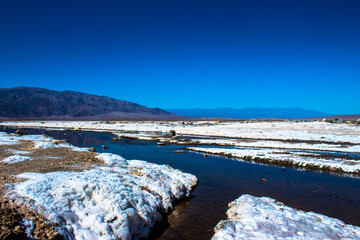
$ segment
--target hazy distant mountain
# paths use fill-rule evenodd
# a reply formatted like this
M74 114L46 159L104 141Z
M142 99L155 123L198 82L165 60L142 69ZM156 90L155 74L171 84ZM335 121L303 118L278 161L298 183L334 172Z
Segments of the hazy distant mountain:
M39 88L25 87L16 87L14 88L0 88L0 118L29 119L95 119L99 120L144 119L176 119L178 116L158 108L148 108L135 103L121 100L117 100L109 97L93 95L78 92L66 91L62 92Z
M167 109L167 111L177 114L192 117L200 117L223 118L235 118L242 119L265 118L284 118L282 119L291 118L307 118L324 117L330 115L326 113L298 108L249 108L239 109L225 108L207 109L203 109L197 108L195 109Z

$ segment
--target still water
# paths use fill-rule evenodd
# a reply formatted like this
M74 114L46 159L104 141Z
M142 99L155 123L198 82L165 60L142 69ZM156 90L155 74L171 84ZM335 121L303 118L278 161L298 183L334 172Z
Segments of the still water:
M98 152L111 152L122 156L127 159L138 159L160 164L167 164L174 168L196 175L198 179L198 185L192 193L191 198L180 201L168 216L166 222L157 226L150 238L151 239L210 239L213 234L214 227L222 219L226 219L227 204L244 194L250 194L256 196L267 196L282 202L289 206L306 211L311 211L340 219L349 224L360 226L360 178L286 168L247 163L221 157L209 156L205 158L202 154L188 152L181 154L176 154L173 150L178 150L188 146L178 146L174 145L158 146L153 142L124 139L120 141L112 141L113 136L107 133L88 132L54 131L39 129L23 129L25 133L33 134L43 133L58 139L67 139L69 143L82 147L95 147ZM103 145L109 146L106 150L101 149ZM264 177L267 181L260 181Z

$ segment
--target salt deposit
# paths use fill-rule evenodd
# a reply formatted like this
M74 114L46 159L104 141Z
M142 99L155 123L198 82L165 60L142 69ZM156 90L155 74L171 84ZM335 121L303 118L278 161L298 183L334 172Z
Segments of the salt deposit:
M277 202L273 199L266 197L256 197L249 195L243 195L230 204L227 212L228 220L220 221L215 228L215 234L212 239L214 240L265 239L356 239L360 239L360 227L348 225L337 219L331 218L317 213L298 211L281 203Z
M244 159L248 161L252 161L270 163L274 163L281 166L281 162L286 163L290 163L293 165L306 168L312 168L317 167L320 169L335 171L341 171L349 173L360 173L360 161L352 159L346 159L338 158L328 159L314 156L309 154L305 154L301 152L296 152L280 151L276 149L237 149L215 148L190 147L187 149L197 152L221 155L238 158L239 160Z
M32 158L28 156L15 155L13 156L8 157L4 159L3 158L3 162L7 163L11 163L9 164L13 163L22 162L32 160Z
M133 239L147 237L154 224L162 219L161 214L171 209L175 200L190 196L190 191L196 184L197 180L195 176L173 169L166 165L159 165L137 160L126 160L115 154L104 153L98 155L107 165L80 172L75 172L23 173L17 176L26 181L14 184L10 196L18 201L31 207L40 213L44 214L50 221L66 228L70 235L78 239Z
M360 143L360 126L341 124L334 124L323 122L254 122L250 123L246 122L229 122L217 123L214 121L204 121L190 122L184 125L183 122L157 122L148 121L150 122L123 121L110 124L104 122L94 121L36 121L20 122L12 121L10 122L3 122L2 125L18 127L30 127L37 128L44 127L56 129L74 129L96 131L125 131L148 132L161 132L165 133L174 130L178 133L183 134L210 136L235 137L263 139L272 139L287 140L292 139L317 141L344 142Z

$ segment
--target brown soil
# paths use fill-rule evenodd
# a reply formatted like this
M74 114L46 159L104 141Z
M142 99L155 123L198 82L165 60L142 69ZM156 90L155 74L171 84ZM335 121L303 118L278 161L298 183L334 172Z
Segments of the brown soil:
M14 201L0 196L0 239L26 239L25 229L20 222L24 219L32 220L34 224L33 234L36 239L50 239L57 240L63 239L63 236L57 232L54 228L52 224L46 221L44 217L36 213L30 209L24 206L21 206Z
M0 146L0 183L7 182L1 179L6 178L12 175L16 175L25 172L38 172L43 173L63 170L66 171L79 171L90 168L95 164L104 164L101 160L96 157L96 154L89 152L74 151L70 148L57 148L37 149L33 147L34 143L31 141L21 141L21 144L4 146ZM1 161L5 158L16 154L6 151L9 149L25 151L29 151L29 154L22 154L20 155L32 157L33 161L20 162L13 164L8 164Z
M96 157L96 153L75 151L69 148L58 148L38 149L34 148L34 142L26 140L22 140L20 144L12 145L0 145L0 239L26 239L25 228L20 222L25 218L34 222L33 236L37 239L61 239L64 237L56 231L53 224L48 221L41 215L35 212L27 206L21 204L17 201L6 197L7 188L6 184L22 180L13 176L26 172L38 172L42 173L58 171L80 171L90 168L95 165L100 165L104 163ZM12 164L1 162L5 158L16 154L7 151L10 149L30 152L27 154L19 154L23 156L28 156L34 159L24 162L12 163ZM57 144L62 143L57 141Z

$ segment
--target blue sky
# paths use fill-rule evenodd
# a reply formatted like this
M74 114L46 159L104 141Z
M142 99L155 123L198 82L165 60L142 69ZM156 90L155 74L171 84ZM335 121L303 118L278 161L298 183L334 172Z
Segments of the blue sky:
M151 107L170 108L203 108L226 107L238 108L253 107L298 107L338 114L360 114L360 1L302 0L281 1L255 0L220 1L204 0L125 1L117 0L102 1L36 0L32 1L2 0L0 4L0 87L29 86L61 90L71 90L123 99Z

